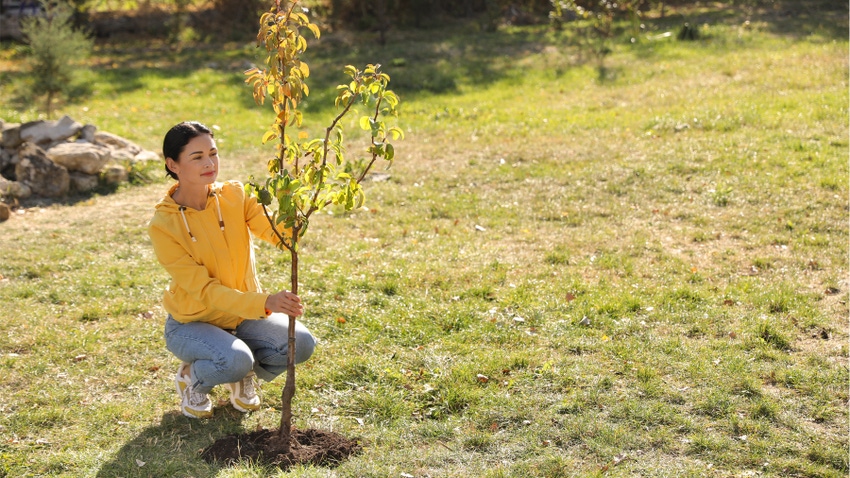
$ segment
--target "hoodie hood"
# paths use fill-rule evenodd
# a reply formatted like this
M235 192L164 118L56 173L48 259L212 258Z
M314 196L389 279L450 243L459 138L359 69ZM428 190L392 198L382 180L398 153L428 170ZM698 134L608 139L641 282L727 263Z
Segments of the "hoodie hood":
M168 214L173 213L179 213L186 231L193 242L198 242L191 230L185 212L189 208L179 204L173 199L173 195L179 186L179 183L175 183L168 191L165 197L158 202L155 207L156 211ZM206 208L211 207L211 202L215 203L219 226L223 232L225 227L221 210L221 205L219 197L221 195L222 183L213 183L208 189L208 195Z

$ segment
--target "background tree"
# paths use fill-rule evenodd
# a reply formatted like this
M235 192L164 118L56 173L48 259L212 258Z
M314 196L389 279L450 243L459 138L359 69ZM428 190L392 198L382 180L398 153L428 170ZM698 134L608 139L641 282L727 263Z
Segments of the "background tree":
M325 130L323 137L299 142L291 136L288 128L302 125L301 100L310 93L306 81L310 73L309 65L300 58L308 46L300 32L301 28L309 29L317 39L320 35L319 29L297 5L298 1L276 0L268 13L262 15L257 39L268 51L264 69L254 68L247 71L246 83L252 84L255 102L262 105L268 98L275 113L275 119L270 128L263 136L263 143L277 140L276 154L268 163L269 176L263 184L250 181L245 188L267 207L267 218L275 229L282 248L291 254L291 292L298 294L299 243L306 232L313 214L332 204L349 211L362 206L365 196L360 184L378 159L386 161L388 168L394 158L394 149L390 140L402 137L399 127L389 127L382 118L396 113L399 98L387 88L390 77L380 71L380 65L368 65L362 71L350 65L345 67L348 82L337 87L336 105L341 109ZM289 316L288 354L286 382L282 392L282 411L279 437L287 454L291 437L292 415L291 405L295 390L295 317ZM340 120L353 111L358 102L367 108L368 114L360 117L359 126L368 132L371 139L364 158L351 159L346 154Z
M22 31L28 44L28 55L30 66L30 75L33 81L33 93L46 96L45 103L47 116L52 117L52 107L55 97L62 93L70 94L81 61L91 54L93 43L88 34L74 27L73 20L74 11L66 5L44 1L42 3L46 15L26 17L22 23Z

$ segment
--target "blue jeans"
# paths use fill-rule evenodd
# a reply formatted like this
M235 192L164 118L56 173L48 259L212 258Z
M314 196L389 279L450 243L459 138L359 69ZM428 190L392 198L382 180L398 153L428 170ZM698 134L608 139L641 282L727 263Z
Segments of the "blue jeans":
M263 380L270 381L286 371L288 346L288 318L285 314L274 313L265 319L243 321L234 331L230 332L213 325L201 322L180 323L168 315L165 326L166 348L182 361L191 363L192 383L198 393L209 393L215 385L236 382L243 378L252 370ZM312 354L316 344L315 338L303 324L296 322L296 348L295 363L305 362Z

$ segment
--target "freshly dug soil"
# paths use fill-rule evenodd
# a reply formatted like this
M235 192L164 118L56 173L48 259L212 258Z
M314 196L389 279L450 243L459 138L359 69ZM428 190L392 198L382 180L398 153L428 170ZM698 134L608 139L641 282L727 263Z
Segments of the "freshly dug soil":
M228 466L242 460L248 460L278 467L285 470L299 464L333 467L362 450L360 443L333 432L313 429L301 430L293 429L290 451L288 455L282 453L282 443L278 436L278 430L260 430L239 435L230 435L217 440L202 452L202 458L209 463L217 462Z

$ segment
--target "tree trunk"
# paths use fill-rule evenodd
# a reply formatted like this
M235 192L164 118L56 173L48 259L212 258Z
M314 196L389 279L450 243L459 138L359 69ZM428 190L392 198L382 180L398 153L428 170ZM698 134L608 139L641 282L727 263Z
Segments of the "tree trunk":
M295 358L296 338L295 334L296 324L296 317L290 314L288 328L288 340L287 371L285 384L282 393L282 410L279 436L282 442L284 453L290 453L292 423L292 402L295 392ZM293 228L293 246L291 250L291 293L298 295L298 254L296 250L298 232L298 228Z

